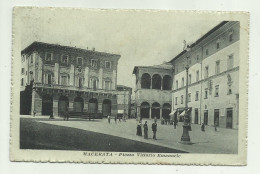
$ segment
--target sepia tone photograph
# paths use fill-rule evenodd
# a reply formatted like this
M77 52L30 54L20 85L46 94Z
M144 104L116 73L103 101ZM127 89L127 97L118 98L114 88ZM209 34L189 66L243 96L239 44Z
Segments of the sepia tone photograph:
M76 157L62 158L61 154L69 152L75 153L80 156L80 161L93 162L120 163L139 163L194 164L193 155L203 157L196 162L201 164L242 165L246 164L247 87L248 35L245 30L248 26L248 17L246 13L207 13L141 10L105 10L16 7L13 14L14 21L13 32L14 36L13 51L13 83L12 124L11 159L15 161L35 161L53 158L55 162L78 162ZM203 158L204 155L220 155L220 157L230 157L230 161L219 158ZM40 155L30 156L29 151Z

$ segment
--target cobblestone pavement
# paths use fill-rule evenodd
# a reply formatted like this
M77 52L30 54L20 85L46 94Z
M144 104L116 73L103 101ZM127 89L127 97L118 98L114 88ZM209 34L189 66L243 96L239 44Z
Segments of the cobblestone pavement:
M161 125L159 121L158 122L157 140L152 140L152 135L151 126L154 120L142 120L148 122L148 139L144 139L143 137L136 136L136 122L134 119L130 119L125 122L121 121L116 124L112 118L109 125L107 119L97 120L92 120L92 121L80 119L72 119L68 121L64 121L60 118L56 118L53 120L49 120L48 117L38 116L34 118L44 118L39 120L39 122L50 124L80 129L110 135L138 141L152 144L175 149L181 150L193 153L201 153L224 154L236 154L238 150L238 130L219 128L217 132L215 132L214 127L208 126L205 127L206 132L202 132L199 125L191 124L192 129L193 130L189 132L192 144L193 145L187 145L180 143L183 128L182 127L183 123L179 123L176 129L171 125ZM32 116L21 116L24 117L28 117L32 118Z

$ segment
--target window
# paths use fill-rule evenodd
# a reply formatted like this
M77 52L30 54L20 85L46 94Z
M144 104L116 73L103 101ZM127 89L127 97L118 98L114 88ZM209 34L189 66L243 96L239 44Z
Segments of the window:
M200 81L199 80L199 70L197 70L196 73L196 82Z
M189 93L188 96L188 102L191 102L191 93Z
M24 79L22 77L21 82L21 86L24 86Z
M209 53L207 48L206 51L206 55L210 54Z
M190 86L191 82L191 74L189 74L189 79L188 77L189 83Z
M22 68L21 70L21 74L24 74L24 70L26 69Z
M227 64L227 68L228 70L233 68L233 55L229 55L228 58Z
M181 96L181 104L183 104L183 98L184 98L182 94Z
M219 95L219 85L216 85L215 88L215 97L218 97Z
M178 98L176 96L175 99L175 105L177 105Z
M228 94L227 92L228 95L232 94L232 88L230 83L228 86Z
M82 86L83 88L83 78L82 77L78 77L77 81L77 85L76 83L77 87L81 88Z
M97 60L93 59L91 59L91 67L97 67Z
M34 78L33 73L34 72L30 71L30 80L31 82Z
M220 73L220 61L216 61L215 68L215 74L216 74Z
M182 87L184 87L184 78L182 78Z
M52 75L50 74L45 74L44 79L45 77L45 84L52 84Z
M111 69L111 62L109 61L105 61L105 68L107 69Z
M220 42L218 40L216 44L216 49L219 49L220 47Z
M62 58L61 62L65 64L68 64L68 55L63 55Z
M110 90L110 81L105 81L105 90Z
M91 78L90 81L91 86L95 91L98 87L98 79L94 78Z
M67 85L67 82L68 76L64 75L62 76L61 77L61 85Z
M195 100L196 101L200 100L199 99L199 91L196 91Z
M80 57L78 57L77 60L77 64L78 66L82 66L83 64L83 59Z
M230 33L229 36L229 42L232 42L233 40L233 33Z
M176 80L176 89L178 89L178 80Z
M208 97L208 89L206 87L204 95L205 93L204 98L205 99L209 98Z
M196 60L198 63L199 59L199 55L196 56Z
M45 56L45 60L47 61L51 61L52 59L52 53L46 53Z
M33 61L33 56L31 54L30 58L30 62L32 65Z
M208 78L209 72L209 67L207 65L205 68L205 78Z

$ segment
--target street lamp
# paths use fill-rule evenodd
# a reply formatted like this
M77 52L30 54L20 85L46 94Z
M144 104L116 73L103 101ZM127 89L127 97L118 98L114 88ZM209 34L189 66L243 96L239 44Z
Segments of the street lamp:
M183 133L181 139L181 143L188 144L190 144L190 140L189 131L191 130L190 123L190 119L188 113L188 79L189 63L189 56L187 53L186 59L187 59L185 68L186 70L186 92L185 109L184 120L183 129ZM186 42L184 39L184 49L188 54L189 50L190 52L191 46L186 44Z

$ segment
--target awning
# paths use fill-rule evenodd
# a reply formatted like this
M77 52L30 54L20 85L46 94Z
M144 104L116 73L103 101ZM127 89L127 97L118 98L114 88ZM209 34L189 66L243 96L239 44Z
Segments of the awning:
M124 114L124 110L118 110L119 115L120 114Z
M168 115L173 116L176 112L176 110L174 110Z
M185 112L185 110L179 115L180 116L184 116Z

